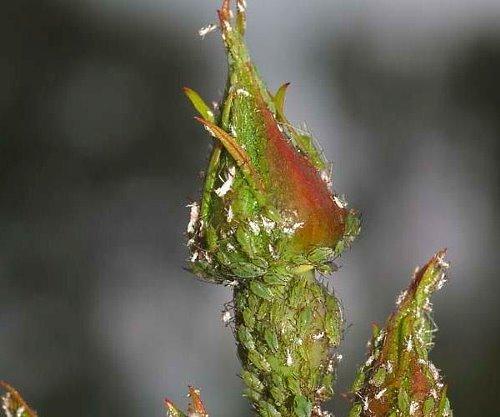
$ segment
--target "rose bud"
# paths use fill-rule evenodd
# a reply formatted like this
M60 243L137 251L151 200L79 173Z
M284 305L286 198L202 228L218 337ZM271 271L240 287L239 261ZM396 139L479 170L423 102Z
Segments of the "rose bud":
M367 361L361 366L353 386L355 402L348 417L395 417L399 416L418 417L451 417L452 413L446 393L447 389L442 380L438 370L429 359L428 355L433 343L433 335L436 330L435 325L430 316L432 309L430 295L442 287L446 281L445 272L449 265L444 259L445 251L439 251L423 268L417 269L409 286L398 298L395 310L389 318L384 330L375 326Z
M229 72L225 94L216 115L192 89L184 90L201 116L197 118L215 140L206 174L201 202L191 204L191 218L188 225L189 247L191 251L190 265L194 272L205 279L234 286L233 300L223 312L222 317L224 323L233 327L243 368L241 377L246 386L245 394L261 417L308 417L312 414L322 415L320 405L332 395L333 372L338 359L335 351L341 340L343 325L340 304L333 294L315 278L316 271L325 274L332 270L332 262L357 235L360 223L355 212L346 208L346 204L330 190L330 167L308 133L293 127L286 118L283 111L287 83L274 94L269 93L250 59L243 37L245 26L245 4L243 0L237 2L237 13L233 19L229 0L225 0L219 13L219 25L228 56ZM210 29L202 29L203 36Z
M188 229L193 267L199 273L217 280L230 276L239 277L239 264L246 263L266 266L277 261L294 262L314 267L330 261L341 253L359 231L359 220L354 211L347 209L345 202L331 191L330 167L309 134L293 127L284 116L283 108L285 94L288 84L283 85L275 95L268 92L249 56L243 37L245 21L245 5L239 1L236 21L232 23L229 1L225 1L219 13L220 27L228 57L229 73L225 96L220 106L220 111L216 116L194 91L186 88L186 93L200 114L197 120L202 123L215 141L205 179L203 194L200 205L192 205L192 217ZM306 259L313 253L314 261Z

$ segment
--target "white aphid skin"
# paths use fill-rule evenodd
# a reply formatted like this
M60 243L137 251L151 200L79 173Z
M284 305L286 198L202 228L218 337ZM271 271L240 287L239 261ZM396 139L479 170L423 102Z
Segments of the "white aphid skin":
M312 411L311 415L315 417L333 417L331 413L325 410L322 410L320 406L319 405L315 405L312 409ZM321 388L320 389L316 391L318 395L321 395L321 393L318 393L318 392Z
M372 355L366 360L365 365L366 366L370 366L373 362L375 359L374 355Z
M363 409L365 411L369 411L369 400L367 396L366 395L363 399L362 397Z
M10 393L6 393L3 397L2 395L2 409L4 410L6 417L13 417L11 411L11 403L10 398L11 400L11 395Z
M278 259L278 257L279 257L271 243L269 243L268 246L269 253L270 253L273 259Z
M411 336L409 337L408 338L406 346L406 349L409 353L413 348L413 340Z
M324 332L319 332L321 333L315 334L312 335L312 339L316 341L322 339L324 336Z
M414 415L417 410L418 410L419 406L419 405L416 401L412 401L410 404L409 413L410 415Z
M386 365L385 363L385 368L388 373L391 374L393 371L393 365L391 361L387 361Z
M246 90L242 88L238 88L236 91L237 94L245 97L250 97L251 94Z
M385 336L385 331L383 330L381 330L378 335L374 342L376 346L377 346L381 343Z
M292 366L293 364L293 359L289 350L288 348L287 350L286 361L286 365L288 366Z
M289 226L284 226L282 230L283 230L283 233L289 236L291 236L299 229L304 225L304 222L297 222Z
M396 301L396 306L400 306L402 302L403 302L407 295L407 290L403 290L399 295Z
M323 181L327 186L330 190L333 186L333 183L331 173L327 170L322 170L320 174L320 176Z
M214 190L217 196L222 197L226 195L230 190L234 181L236 170L235 166L231 166L228 171L226 177L226 179L222 185L222 186Z
M190 208L190 218L189 222L187 226L187 234L191 234L195 232L196 224L198 222L199 214L199 206L197 202L188 205L187 207Z
M216 136L214 131L209 126L205 125L204 124L204 128L212 137L216 138L218 136Z
M436 285L437 290L439 290L444 286L447 281L446 276L447 275L443 272L440 276L440 277Z
M208 25L199 29L198 33L201 38L204 39L206 35L216 30L217 26L214 24L208 24Z
M221 319L224 324L226 325L230 322L232 318L230 310L223 310L221 315Z
M234 217L234 213L232 207L233 206L229 206L227 213L227 217L226 218L228 223L231 223Z
M224 30L227 32L231 32L232 31L232 27L229 21L227 20L225 20L222 22L224 26ZM222 35L223 40L225 40L225 37L223 32ZM232 18L232 11L230 11L230 18Z
M439 371L433 363L429 361L428 364L429 369L432 374L433 377L435 381L439 381L440 379Z
M333 196L334 201L338 207L342 209L346 207L347 205L347 203L345 199L336 195Z
M235 251L235 249L234 245L229 242L228 242L226 246L227 250L231 252Z
M275 228L276 224L275 222L271 220L264 216L261 216L262 223L264 230L268 233L269 233Z
M375 394L374 398L378 400L379 399L384 395L387 390L387 388L385 388L379 391L379 392Z
M332 357L328 362L327 371L329 373L333 373L335 369L335 362Z
M246 0L238 0L237 5L237 9L240 13L244 13L246 11L247 7L247 5Z
M258 222L253 221L249 221L248 224L250 228L250 229L254 235L258 235L260 232L260 226L256 223Z
M437 262L440 267L444 269L448 269L450 266L449 262L445 261L444 259L445 253L443 252L441 252L437 258Z

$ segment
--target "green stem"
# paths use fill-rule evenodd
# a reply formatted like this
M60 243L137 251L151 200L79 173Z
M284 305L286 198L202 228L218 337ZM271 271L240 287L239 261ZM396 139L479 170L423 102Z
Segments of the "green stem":
M243 367L242 378L247 387L245 393L261 416L267 417L286 416L309 417L313 408L319 409L320 403L331 397L332 391L334 356L332 352L339 345L341 333L341 312L338 300L324 286L316 280L314 269L300 274L268 274L260 279L253 279L250 283L237 286L234 292L235 317L236 323L235 334L238 344L238 352Z

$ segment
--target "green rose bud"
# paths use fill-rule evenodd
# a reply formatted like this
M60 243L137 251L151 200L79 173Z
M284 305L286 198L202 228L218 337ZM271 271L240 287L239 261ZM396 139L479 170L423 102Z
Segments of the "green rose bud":
M439 372L429 359L428 354L432 346L435 329L430 318L431 309L430 296L445 283L445 272L449 265L444 261L445 251L440 251L423 267L417 270L409 287L398 297L396 310L388 319L385 329L375 327L368 358L361 368L353 388L356 400L350 414L351 417L367 416L374 417L397 416L410 417L451 417L452 413L446 393L447 389L443 383Z
M329 165L314 145L311 136L294 128L285 118L283 108L287 83L274 95L268 92L249 56L243 37L245 22L245 5L238 1L236 18L231 20L230 1L225 1L219 13L220 27L228 57L229 73L225 96L220 106L221 110L216 116L192 89L184 89L200 115L198 119L216 141L206 173L202 199L199 205L194 205L188 232L194 270L215 280L228 278L243 279L263 273L271 263L294 263L314 266L326 263L339 254L359 231L359 221L354 212L347 209L345 203L331 191ZM322 248L323 258L316 256L315 263L308 260L308 256L317 248Z

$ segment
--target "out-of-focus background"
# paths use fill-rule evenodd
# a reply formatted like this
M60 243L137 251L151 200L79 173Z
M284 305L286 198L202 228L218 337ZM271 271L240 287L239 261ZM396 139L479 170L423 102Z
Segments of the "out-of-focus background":
M252 415L242 396L232 335L220 322L220 306L231 298L229 290L199 282L183 269L186 252L183 234L188 213L185 206L198 195L210 140L192 119L194 113L182 95L181 87L189 84L209 100L219 100L225 81L225 61L217 33L200 40L197 29L214 21L219 0L19 0L1 2L0 27L0 377L20 387L42 416L134 417L163 415L162 400L165 395L184 404L186 384L200 385L212 416ZM437 249L447 246L452 266L449 284L435 298L435 317L440 329L432 360L445 372L456 416L499 416L500 329L499 228L500 194L500 2L496 0L301 0L249 0L249 43L259 68L273 90L284 81L293 81L286 109L295 122L307 121L335 166L335 188L363 213L365 228L351 251L343 257L333 283L343 301L348 322L337 391L347 391L356 366L362 362L372 322L383 322L416 265L424 263ZM330 406L338 416L345 415L346 403L339 395Z

